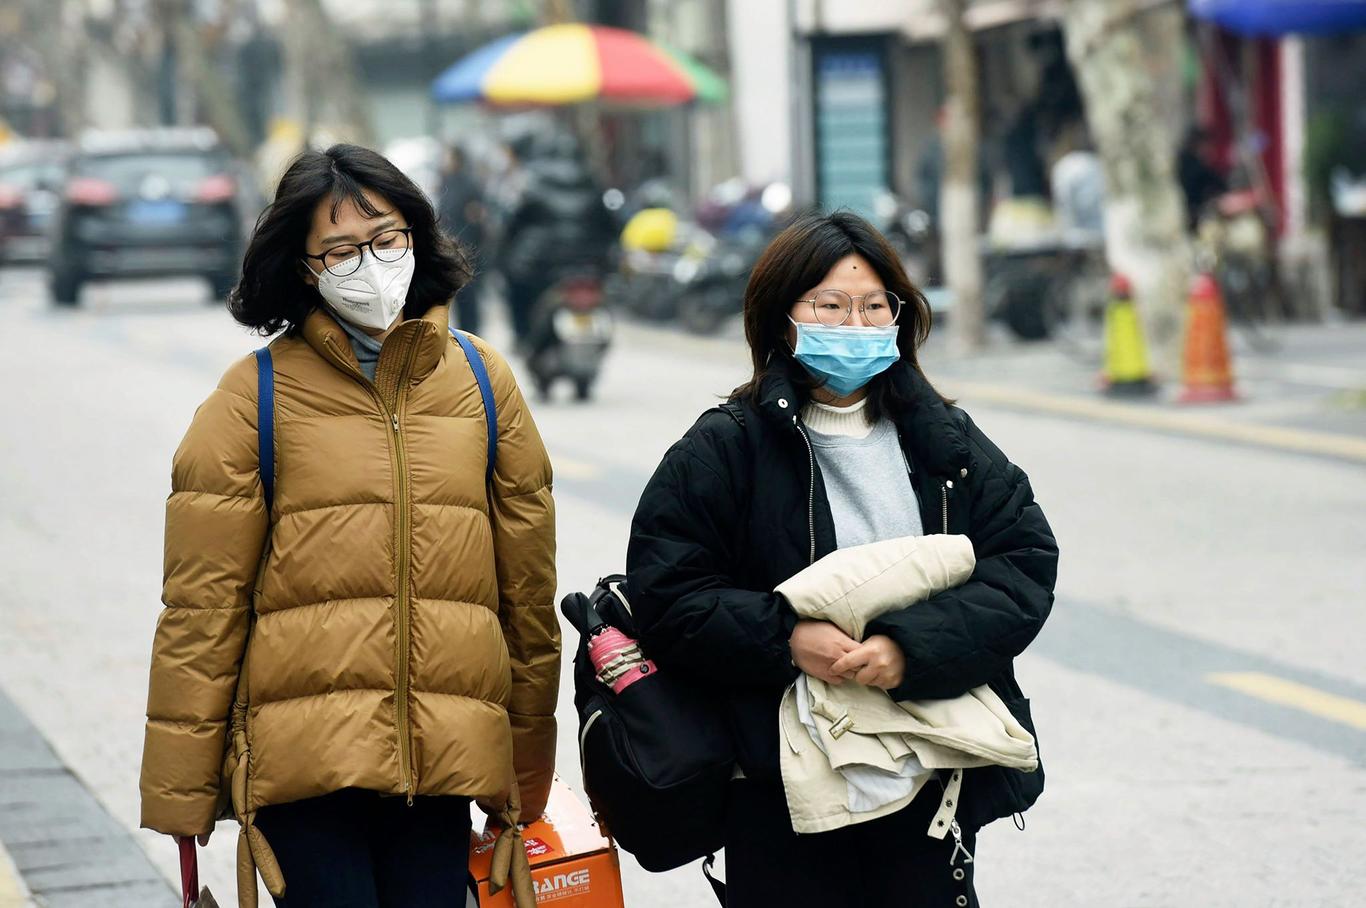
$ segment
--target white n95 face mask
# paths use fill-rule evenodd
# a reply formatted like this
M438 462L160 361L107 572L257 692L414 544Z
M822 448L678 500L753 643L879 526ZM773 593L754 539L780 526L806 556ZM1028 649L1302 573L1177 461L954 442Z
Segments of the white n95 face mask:
M327 270L317 273L319 293L337 315L360 327L381 331L387 330L402 312L415 269L415 256L410 248L400 259L390 262L377 259L369 249L362 253L362 261L354 273L339 277Z

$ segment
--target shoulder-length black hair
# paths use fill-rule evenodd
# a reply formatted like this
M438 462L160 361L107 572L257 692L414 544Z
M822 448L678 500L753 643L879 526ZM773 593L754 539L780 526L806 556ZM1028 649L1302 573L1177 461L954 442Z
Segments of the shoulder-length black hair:
M886 288L902 300L897 341L902 360L923 377L916 353L931 331L932 314L924 295L911 281L893 247L867 220L847 210L825 214L814 212L800 215L770 243L755 265L745 291L743 313L746 336L752 356L753 374L750 380L732 393L733 397L756 397L765 379L774 374L787 375L807 398L820 383L795 361L788 341L792 306L807 291L818 285L839 260L856 253L873 267ZM900 400L886 372L869 385L869 419L876 419L909 402Z
M321 201L330 197L334 223L339 206L348 198L369 218L379 213L362 194L365 189L384 197L401 212L412 232L415 269L404 310L404 318L418 318L434 305L449 301L471 278L470 262L458 245L438 228L433 208L424 193L390 161L370 149L350 144L336 144L324 151L305 151L293 161L280 181L275 197L258 218L245 254L241 280L229 297L229 312L240 323L266 336L284 329L291 334L299 332L307 315L323 301L316 288L305 282L300 266L315 210Z

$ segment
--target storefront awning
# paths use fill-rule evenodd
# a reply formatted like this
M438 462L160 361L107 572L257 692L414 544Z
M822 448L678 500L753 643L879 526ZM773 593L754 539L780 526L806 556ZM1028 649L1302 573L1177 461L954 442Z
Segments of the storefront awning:
M1189 0L1190 12L1197 18L1212 21L1232 31L1249 35L1318 34L1334 34L1366 29L1366 0Z

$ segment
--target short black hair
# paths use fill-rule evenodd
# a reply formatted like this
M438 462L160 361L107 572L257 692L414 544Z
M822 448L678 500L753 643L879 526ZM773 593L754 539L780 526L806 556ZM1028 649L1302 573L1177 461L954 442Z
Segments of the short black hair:
M228 309L238 322L266 336L282 331L297 335L309 313L323 302L318 290L306 282L299 268L315 210L323 198L332 198L332 218L348 198L369 218L379 213L363 195L366 189L387 199L402 213L410 229L416 265L404 310L404 318L419 318L433 306L450 301L472 276L470 261L456 242L440 230L431 204L420 188L381 154L354 144L336 144L324 151L306 151L295 158L281 179L274 198L258 218L244 257L242 279L229 296Z

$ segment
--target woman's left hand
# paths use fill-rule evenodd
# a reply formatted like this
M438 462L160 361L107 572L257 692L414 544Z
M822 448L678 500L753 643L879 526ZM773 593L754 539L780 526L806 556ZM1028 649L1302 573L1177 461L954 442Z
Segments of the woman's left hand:
M831 674L842 676L864 685L890 690L901 684L905 669L905 656L901 649L890 637L883 635L874 635L865 640L859 647L839 658L831 666Z

